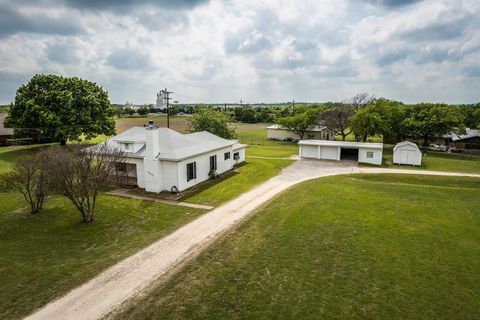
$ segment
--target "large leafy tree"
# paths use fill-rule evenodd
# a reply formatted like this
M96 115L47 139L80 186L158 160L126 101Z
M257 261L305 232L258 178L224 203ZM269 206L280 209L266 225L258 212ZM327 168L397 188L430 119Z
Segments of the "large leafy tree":
M308 110L302 113L298 113L292 116L289 116L277 118L275 122L284 128L298 135L300 139L304 139L303 138L306 132L314 126L317 120L318 113L314 109Z
M206 107L200 106L202 107L197 107L196 112L192 117L188 119L188 129L190 132L207 131L211 133L226 139L231 139L236 137L236 133L234 129L229 126L229 124L232 120L230 115L221 111L215 110L212 108Z
M69 78L56 75L36 75L26 84L21 86L17 91L14 104L10 108L6 123L10 127L21 129L33 129L60 142L61 145L65 145L67 140L79 140L83 136L88 139L100 134L111 135L115 133L115 123L113 119L114 110L109 101L107 93L95 83L75 77Z
M380 136L384 138L385 142L389 142L393 143L399 141L409 133L403 128L402 122L405 116L403 104L401 102L393 101L384 98L380 98L372 101L365 107L358 110L351 119L350 125L355 135L365 142L368 136Z
M423 138L424 145L428 145L430 141L434 138L440 137L451 132L458 132L463 130L462 116L458 111L444 104L417 104L408 108L406 118L402 123L412 136Z
M352 132L350 125L350 121L355 111L353 107L344 103L335 103L329 109L321 114L320 119L321 123L334 132L341 135L343 141L345 141L347 136Z

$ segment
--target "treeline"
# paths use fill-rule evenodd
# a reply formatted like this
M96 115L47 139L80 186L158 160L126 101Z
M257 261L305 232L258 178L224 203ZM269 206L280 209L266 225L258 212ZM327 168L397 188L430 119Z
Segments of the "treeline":
M357 141L366 141L368 137L382 137L386 143L394 143L409 138L415 138L422 141L424 145L428 145L434 139L453 132L460 133L464 132L466 128L480 128L480 103L464 105L452 105L432 103L422 103L410 105L384 98L374 98L365 94L360 94L345 102L326 103L304 106L291 110L289 115L275 117L275 122L298 134L302 137L306 130L314 125L324 126L333 133L341 136L344 141L348 135L353 134Z

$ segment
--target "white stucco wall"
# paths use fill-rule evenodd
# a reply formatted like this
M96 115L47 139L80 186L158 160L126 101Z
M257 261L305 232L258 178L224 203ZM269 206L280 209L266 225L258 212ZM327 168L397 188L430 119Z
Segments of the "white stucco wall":
M233 156L232 147L227 148L223 148L212 152L207 153L181 161L177 163L178 169L178 186L177 186L180 191L184 190L210 178L208 174L210 170L210 156L217 155L217 174L220 174L233 168L233 163ZM192 162L196 162L196 178L189 181L187 181L187 164ZM227 160L224 160L224 152L232 152L231 159Z
M161 170L160 162L156 159L152 159L144 158L144 166L145 186L145 190L149 192L159 192L163 190Z
M382 163L382 158L383 150L379 149L359 148L358 157L358 162L379 165L383 164ZM367 158L367 152L373 152L373 158Z

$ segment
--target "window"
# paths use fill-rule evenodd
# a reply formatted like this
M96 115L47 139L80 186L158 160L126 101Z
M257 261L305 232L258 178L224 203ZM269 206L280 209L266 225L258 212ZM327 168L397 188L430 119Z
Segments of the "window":
M210 171L214 171L217 170L217 157L215 154L214 156L210 156Z
M187 164L187 182L193 179L196 179L196 162L192 162Z
M370 151L367 151L366 156L366 158L372 159L374 155L374 152Z
M124 145L125 151L129 151L130 147L130 144L129 143L125 143Z
M239 152L235 152L233 158L235 160L239 160L240 159Z
M231 152L228 152L224 154L224 160L226 160L230 159L231 154L229 153Z
M115 165L116 171L119 172L126 172L127 170L126 163L118 163L118 161Z

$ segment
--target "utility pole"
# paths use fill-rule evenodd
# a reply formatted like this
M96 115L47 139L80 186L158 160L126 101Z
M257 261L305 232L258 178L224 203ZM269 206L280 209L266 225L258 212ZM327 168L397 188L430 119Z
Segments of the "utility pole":
M169 128L169 112L170 102L169 102L172 98L168 95L175 93L171 91L166 90L168 89L166 87L165 89L161 91L164 93L164 100L166 100L167 106L167 128Z
M241 108L243 108L243 101L241 98L240 101Z
M225 102L224 107L224 112L228 111L227 110L227 105Z

